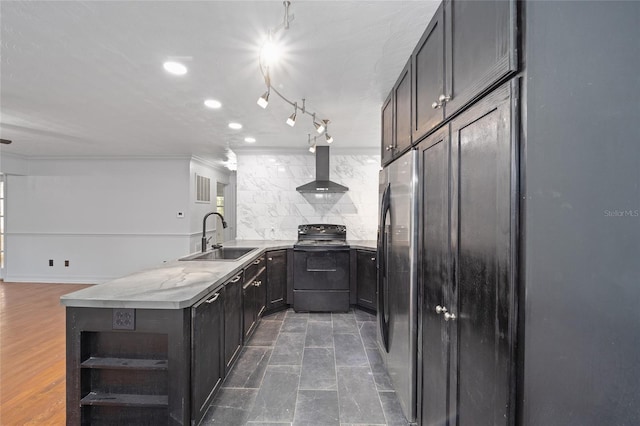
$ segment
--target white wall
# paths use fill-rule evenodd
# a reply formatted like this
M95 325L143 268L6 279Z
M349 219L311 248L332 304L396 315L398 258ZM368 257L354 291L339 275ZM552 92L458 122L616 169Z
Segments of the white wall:
M380 155L365 155L361 154L347 155L330 153L330 180L349 187L349 191L343 194L300 194L294 188L315 179L315 156L311 154L280 154L274 155L245 153L241 152L236 154L238 159L237 180L237 201L238 239L297 239L297 225L307 223L328 223L343 224L347 226L349 240L371 240L376 239L378 206L378 184L380 165Z
M195 220L199 212L192 199L193 186L192 159L186 157L166 159L59 159L29 160L27 176L7 175L6 244L5 281L66 282L102 282L185 255L193 251L192 238L202 218ZM184 212L184 218L177 218L178 211ZM64 260L70 260L70 267L64 267ZM54 267L49 267L49 259L54 259Z

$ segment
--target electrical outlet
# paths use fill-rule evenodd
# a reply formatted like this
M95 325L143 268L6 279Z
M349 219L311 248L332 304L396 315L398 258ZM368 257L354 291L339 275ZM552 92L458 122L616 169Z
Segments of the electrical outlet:
M180 211L178 211L177 214L177 218L184 218L185 214L184 216L184 212Z
M54 266L54 261L53 259L49 259L49 266L52 267Z
M112 320L112 329L117 330L135 330L135 309L123 308L113 309Z
M67 267L69 267L69 260L65 260L64 262L64 266Z

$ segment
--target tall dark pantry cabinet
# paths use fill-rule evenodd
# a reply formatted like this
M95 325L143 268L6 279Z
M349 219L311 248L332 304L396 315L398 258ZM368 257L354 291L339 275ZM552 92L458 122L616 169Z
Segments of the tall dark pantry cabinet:
M515 304L514 260L516 222L514 213L517 200L513 181L516 146L511 124L516 89L507 84L460 115L448 125L417 145L421 155L422 221L420 284L423 291L422 318L422 424L433 425L448 419L450 425L493 425L508 424L514 407L510 390L514 382Z
M382 163L388 167L410 148L419 151L419 208L417 390L417 424L426 426L575 425L640 425L640 316L637 311L640 294L640 125L640 1L580 1L444 0L406 63L397 64L401 75L382 107ZM397 123L406 123L406 96L398 96L410 73L411 144L403 149Z

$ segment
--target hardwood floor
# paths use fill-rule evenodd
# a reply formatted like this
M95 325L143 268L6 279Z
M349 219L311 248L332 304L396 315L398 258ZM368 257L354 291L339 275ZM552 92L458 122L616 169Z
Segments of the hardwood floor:
M8 283L0 282L0 424L4 426L13 425L64 425L66 420L65 399L65 309L60 303L59 297L64 294L79 290L90 285L64 284Z

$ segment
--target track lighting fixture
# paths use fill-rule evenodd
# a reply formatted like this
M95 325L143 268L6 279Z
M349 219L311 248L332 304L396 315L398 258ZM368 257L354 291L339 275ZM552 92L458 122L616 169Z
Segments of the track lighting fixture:
M264 109L267 107L269 98L270 90L268 90L257 100L257 104Z
M297 109L297 103L298 102L294 103L294 112L290 115L286 121L286 125L287 124L292 127L294 127L296 122Z
M323 133L325 129L325 125L323 123L319 123L317 122L315 116L315 112L313 115L313 124L319 134L321 134Z
M286 122L289 126L294 127L296 123L297 113L307 114L312 117L312 123L318 134L321 134L326 131L329 120L325 119L318 121L316 119L316 113L311 111L306 111L305 99L302 99L302 107L298 107L298 102L294 102L281 93L278 89L271 84L270 67L271 64L268 57L274 45L274 36L280 31L289 29L290 23L294 19L294 15L289 13L290 1L283 1L284 9L284 18L282 23L273 28L268 30L268 36L263 43L258 57L259 67L265 82L267 90L257 101L258 105L263 108L267 108L269 95L272 91L280 98L292 106L294 110L292 114L287 118ZM326 143L332 143L334 138L326 133L325 137ZM315 152L315 137L313 146L309 137L310 152Z
M331 144L333 141L333 137L331 136L327 133L325 133L326 142L329 144Z
M313 145L311 142L311 134L308 134L308 138L309 152L314 153L315 153L317 144L316 141L316 137L314 137Z
M333 138L328 132L328 126L329 120L323 120L323 123L325 127L325 139L328 144L330 144L333 142Z

